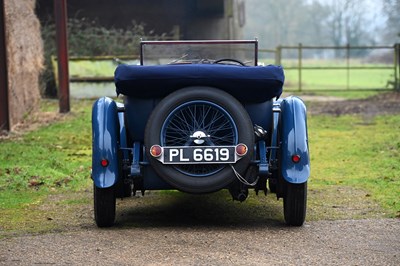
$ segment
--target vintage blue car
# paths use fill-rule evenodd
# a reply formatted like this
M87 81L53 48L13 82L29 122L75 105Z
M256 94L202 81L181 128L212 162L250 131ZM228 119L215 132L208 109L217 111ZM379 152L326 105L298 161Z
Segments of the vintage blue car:
M120 64L115 71L116 95L123 95L123 104L103 96L94 103L92 113L92 135L93 139L92 176L94 183L94 213L97 226L106 227L114 225L116 209L116 199L134 195L137 191L154 190L177 190L188 193L209 193L228 188L234 200L243 201L248 197L248 189L267 194L267 188L279 198L283 198L284 219L288 225L301 226L305 221L307 194L307 182L310 172L310 165L305 104L297 97L280 98L284 82L284 73L282 67L273 65L262 66L258 61L258 40L230 41L142 41L140 45L140 60L135 64Z

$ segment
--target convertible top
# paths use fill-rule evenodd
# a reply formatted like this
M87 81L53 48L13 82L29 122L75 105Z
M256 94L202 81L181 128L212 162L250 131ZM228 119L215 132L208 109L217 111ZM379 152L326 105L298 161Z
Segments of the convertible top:
M281 95L284 81L284 73L282 67L273 65L263 66L245 66L214 64L176 64L172 65L154 65L150 66L136 65L120 65L116 68L114 76L117 94L121 94L132 97L141 98L162 98L174 91L184 87L195 86L208 86L221 89L229 93L235 97L240 101L249 102L263 102Z

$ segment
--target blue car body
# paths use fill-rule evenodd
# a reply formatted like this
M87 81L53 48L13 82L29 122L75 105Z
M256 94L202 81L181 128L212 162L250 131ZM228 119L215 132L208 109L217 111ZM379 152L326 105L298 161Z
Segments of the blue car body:
M230 190L233 198L241 201L245 199L249 188L267 191L266 182L270 179L270 190L285 199L285 219L289 224L300 225L304 220L303 216L293 218L293 214L286 214L294 204L288 194L299 186L306 184L310 174L310 164L307 127L306 108L302 100L293 96L280 99L284 82L284 72L281 66L248 66L225 64L185 63L149 66L139 65L119 65L115 72L116 95L124 95L123 103L107 97L102 97L94 103L92 111L92 140L93 144L92 167L92 175L95 191L95 205L96 221L99 226L108 226L112 224L109 214L100 211L106 201L103 194L108 189L113 189L113 197L123 197L131 195L137 191L177 189L188 193L207 193L226 188ZM202 110L203 116L187 137L186 144L169 145L177 150L185 150L189 145L198 152L194 156L216 160L220 157L228 156L228 149L236 152L234 163L219 166L216 162L193 168L190 164L182 166L178 163L171 166L164 164L163 153L167 149L169 138L164 132L171 132L172 136L181 136L170 129L178 122L187 123L186 128L195 123L187 120L189 115L196 120ZM208 129L212 126L219 130L222 126L215 126L216 122L230 126L222 132L219 138L227 138L231 133L237 136L228 144L218 144ZM201 106L185 110L192 103ZM300 200L305 202L303 185ZM188 159L179 154L182 163ZM209 125L199 125L209 119ZM162 155L153 154L158 149ZM224 123L219 116L227 118ZM244 129L252 132L244 134ZM190 184L181 184L187 180ZM215 104L212 95L216 96ZM177 179L171 181L170 176Z
M92 165L92 175L96 186L103 188L109 187L115 185L120 179L117 153L120 148L123 154L123 158L127 160L131 151L127 146L127 138L124 118L123 113L117 111L117 105L122 105L107 97L104 97L97 100L93 106L92 117L93 137L93 162L99 162ZM303 183L307 181L310 175L310 164L308 144L307 122L306 115L306 106L300 98L292 96L277 101L281 110L282 129L280 138L282 141L282 166L281 171L285 180L291 183ZM268 113L267 109L271 112L273 101L267 101L262 103L247 104L246 108L255 124L264 126L266 129L272 120L271 115L263 115ZM137 131L138 140L143 140L144 126L151 109L155 107L149 103L154 100L136 100L140 110L135 116L136 108L132 108L132 113L135 121L138 121L138 127L133 127L133 131ZM171 187L157 177L154 172L149 171L147 175L145 189L150 190L171 189ZM111 163L108 168L101 167L100 162L102 158L110 158ZM294 163L290 157L294 154L299 154L302 159L300 163ZM135 100L128 100L131 102L135 102ZM149 109L143 108L147 105ZM273 157L269 160L277 159ZM147 112L147 116L143 114ZM273 132L277 132L276 128Z

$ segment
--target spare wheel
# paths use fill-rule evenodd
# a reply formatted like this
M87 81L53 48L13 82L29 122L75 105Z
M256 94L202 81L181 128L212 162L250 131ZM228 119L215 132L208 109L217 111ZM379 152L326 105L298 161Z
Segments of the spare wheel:
M225 187L236 179L231 164L239 174L243 175L248 167L253 154L254 138L253 127L250 117L240 102L224 91L210 87L198 87L188 87L175 91L160 101L153 111L146 125L144 142L147 156L156 173L168 183L179 190L191 193L204 193L216 191ZM190 147L194 149L201 150L197 147L212 146L220 147L227 146L233 146L244 143L247 147L247 153L235 163L222 163L166 164L150 154L150 148L156 145L163 147Z

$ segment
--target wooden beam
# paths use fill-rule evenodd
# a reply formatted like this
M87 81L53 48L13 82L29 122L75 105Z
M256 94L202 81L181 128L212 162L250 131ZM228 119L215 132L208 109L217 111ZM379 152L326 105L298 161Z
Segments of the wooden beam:
M68 52L67 25L67 13L66 0L54 0L54 7L56 27L57 56L58 62L58 78L59 92L58 90L59 98L59 111L62 113L66 113L70 111L70 104L69 81Z
M5 13L4 0L0 0L0 131L10 131L9 105L8 94L8 80L7 57L6 32Z

